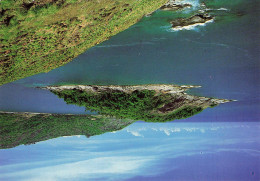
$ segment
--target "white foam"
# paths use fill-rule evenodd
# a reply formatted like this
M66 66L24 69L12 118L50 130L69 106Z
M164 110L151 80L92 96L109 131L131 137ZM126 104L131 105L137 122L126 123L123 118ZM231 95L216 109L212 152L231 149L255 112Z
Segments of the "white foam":
M226 8L220 8L216 10L223 11L230 11Z
M135 42L137 43L122 44L117 44L103 45L98 45L94 47L96 48L104 48L119 47L133 46L140 45L152 45L155 43L151 42Z
M193 6L191 7L196 7L200 6L199 0L175 0L175 4L189 4Z
M225 8L221 8L217 9L206 8L205 11L229 11L229 9Z

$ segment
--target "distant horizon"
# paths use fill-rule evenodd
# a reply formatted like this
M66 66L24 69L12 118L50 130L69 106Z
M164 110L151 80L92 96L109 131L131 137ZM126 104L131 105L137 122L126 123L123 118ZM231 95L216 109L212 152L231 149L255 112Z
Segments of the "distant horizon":
M229 123L231 122L215 122L211 124L208 121L201 124L197 122L191 123L183 122L178 124L165 123L150 123L132 124L121 130L106 133L88 138L85 136L78 135L66 137L61 137L28 145L23 145L13 148L0 150L0 179L5 180L26 180L30 179L39 180L100 180L127 180L131 181L140 180L201 180L259 180L259 164L260 128L259 123L255 122Z

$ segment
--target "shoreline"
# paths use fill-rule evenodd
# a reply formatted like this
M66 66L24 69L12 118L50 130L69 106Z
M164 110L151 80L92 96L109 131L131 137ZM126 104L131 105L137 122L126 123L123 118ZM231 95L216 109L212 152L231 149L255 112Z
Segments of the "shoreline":
M203 101L208 101L210 100L215 103L218 104L236 101L238 100L233 100L223 99L208 97L191 95L184 92L192 88L199 88L202 86L194 85L184 85L162 84L148 84L146 85L135 85L131 86L123 85L122 86L118 85L110 85L106 86L94 85L68 85L56 86L36 87L38 88L56 92L61 92L65 90L73 90L89 92L93 93L110 92L117 92L115 91L123 92L128 94L132 94L135 91L140 91L145 90L154 91L158 94L168 94L180 96L184 96L191 100L195 98L197 98Z
M99 91L116 90L130 93L136 90L152 90L158 92L176 93L181 93L187 91L188 89L195 88L199 88L202 86L194 85L182 85L164 84L145 84L141 85L68 85L54 86L36 87L42 89L58 91L75 89L87 91Z

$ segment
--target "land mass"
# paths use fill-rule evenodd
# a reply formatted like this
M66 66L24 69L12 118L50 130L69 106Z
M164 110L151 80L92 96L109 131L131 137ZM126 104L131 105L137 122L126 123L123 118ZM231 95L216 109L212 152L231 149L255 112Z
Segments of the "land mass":
M202 14L197 14L191 17L187 18L181 18L173 19L175 20L171 21L172 27L174 30L183 29L186 27L200 25L202 25L209 22L213 21L214 18L206 13Z
M160 8L167 0L109 0L40 0L6 0L0 2L0 85L40 73L49 71L67 63L91 47L108 39L112 36L128 28L140 20L143 16L152 12Z
M214 17L207 12L211 11L215 11L213 9L209 9L204 2L203 2L199 4L200 8L197 14L191 16L187 18L177 18L173 20L170 22L172 25L172 29L175 30L189 29L191 27L199 25L203 25L214 20ZM192 6L192 5L181 0L169 0L169 2L164 5L159 9L167 11L173 11L182 10L186 8L191 8ZM223 8L221 10L225 10L227 9ZM217 9L218 10L220 10L221 9Z
M197 88L201 86L182 85L184 86L159 84L157 85L146 85L124 86L114 85L107 86L89 85L72 85L56 86L40 87L50 91L62 98L69 104L73 104L86 107L87 110L95 111L99 115L83 115L61 114L37 113L0 112L0 149L10 148L24 144L26 145L63 136L84 135L88 137L119 130L133 123L138 120L142 120L148 122L163 122L172 121L176 119L183 119L194 115L209 107L213 107L223 103L229 102L233 100L211 98L189 95L184 92L191 88Z
M107 132L117 131L131 124L136 121L128 120L124 120L112 118L105 117L100 115L81 115L59 114L35 113L0 112L0 149L12 148L21 145L26 145L59 137L63 136L84 135L87 137L103 134Z
M79 106L83 106L88 110L95 111L102 115L112 116L112 117L124 119L141 120L149 122L161 122L172 121L176 119L183 119L194 115L209 107L213 107L222 103L230 102L233 100L211 98L189 95L185 91L191 88L196 88L201 86L195 86L183 85L185 86L157 84L159 85L146 85L124 86L112 85L108 86L88 85L75 85L53 86L41 87L44 89L50 90L50 91L66 101L67 104L74 104Z

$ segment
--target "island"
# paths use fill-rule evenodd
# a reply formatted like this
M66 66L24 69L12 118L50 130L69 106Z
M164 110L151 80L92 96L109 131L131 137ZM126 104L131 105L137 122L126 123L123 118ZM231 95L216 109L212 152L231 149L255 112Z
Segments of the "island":
M60 98L64 99L67 104L72 104L80 106L84 106L86 110L90 110L99 113L99 114L114 117L120 119L142 120L148 122L163 122L172 121L176 119L183 119L194 115L209 107L213 107L222 103L232 102L232 100L212 98L190 95L184 92L191 88L197 88L201 86L183 85L181 86L177 85L153 84L151 85L135 85L131 86L123 85L111 85L107 86L93 85L70 85L54 86L40 87L50 91L55 94Z
M178 30L185 29L191 26L203 25L207 23L212 22L214 19L215 18L206 13L202 14L197 14L191 17L187 18L178 18L171 21L172 26L173 30Z
M203 2L199 4L199 9L197 13L196 11L197 14L191 16L186 18L176 18L172 20L171 19L172 29L174 30L178 30L189 29L195 26L202 25L207 24L205 23L213 22L214 18L213 16L209 14L210 11L214 11L214 9L207 8L205 2ZM173 11L182 10L186 8L190 8L193 6L192 5L181 0L171 0L168 2L160 8L161 10L168 11ZM224 8L220 8L222 9L216 9L219 10L227 10Z
M183 85L152 84L150 85L135 85L131 86L123 85L110 85L106 86L96 85L69 85L57 86L37 87L50 91L63 99L68 104L72 104L85 107L88 110L94 111L92 114L61 114L17 112L0 112L0 149L10 148L21 145L27 145L46 140L64 136L83 135L89 137L120 130L137 121L154 122L167 122L179 119L184 119L199 113L209 107L214 107L220 104L230 102L234 100L212 98L190 95L184 92L192 88L198 88L201 86Z

